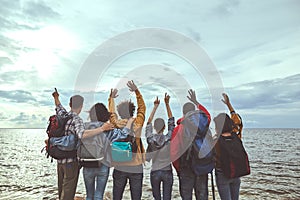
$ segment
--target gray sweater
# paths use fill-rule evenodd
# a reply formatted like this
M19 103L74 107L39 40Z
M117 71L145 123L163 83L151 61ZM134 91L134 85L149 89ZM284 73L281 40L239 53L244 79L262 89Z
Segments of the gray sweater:
M84 146L85 146L87 151L95 155L95 157L103 159L100 161L105 165L110 167L111 165L111 159L110 146L111 142L121 139L123 139L127 138L128 134L130 133L130 129L129 129L125 127L122 129L118 129L116 128L112 130L104 132L92 137L83 139L81 141ZM94 129L98 127L100 127L105 123L101 122L89 122L84 124L86 130L87 129Z

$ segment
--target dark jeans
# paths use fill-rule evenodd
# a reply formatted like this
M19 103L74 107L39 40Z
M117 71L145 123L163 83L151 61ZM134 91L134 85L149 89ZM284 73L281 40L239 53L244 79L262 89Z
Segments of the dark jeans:
M62 164L57 164L58 183L58 187L59 199L62 200L69 200L74 199L75 194L78 180L79 170L78 162L76 161L74 162Z
M193 189L194 189L196 200L208 200L208 174L201 175L197 176L195 174L187 173L180 173L179 176L179 180L180 194L183 200L192 200Z
M239 198L239 191L241 182L240 178L229 178L225 177L221 171L217 171L217 169L215 173L216 175L216 181L219 194L220 198L223 200L238 200Z
M163 200L171 200L171 196L173 183L173 174L171 170L159 170L155 171L151 171L151 175L150 179L152 188L152 193L155 200L161 200L161 183L163 183Z
M132 200L140 200L142 195L142 187L143 177L143 173L132 173L116 170L118 169L114 169L113 174L113 200L121 200L123 195L124 190L127 183L127 180L129 180L130 189L131 197Z

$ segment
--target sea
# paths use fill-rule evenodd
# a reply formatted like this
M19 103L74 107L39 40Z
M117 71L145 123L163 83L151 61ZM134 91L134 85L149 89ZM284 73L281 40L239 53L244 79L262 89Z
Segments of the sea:
M277 200L300 199L300 129L245 129L243 132L243 143L249 156L251 170L251 174L241 178L240 199L243 200L269 200ZM48 137L44 129L0 129L0 200L11 200L15 199L30 200L53 200L57 199L57 190L56 161L51 162L41 150L44 146L44 140ZM146 164L144 171L143 190L143 195L142 199L152 199L150 180L150 164ZM76 196L85 198L85 190L83 180L81 171L77 189ZM178 188L178 179L175 172L172 199L180 199ZM111 199L112 179L110 175L106 191L105 199ZM128 186L124 193L124 199L130 199L130 194ZM212 194L211 182L209 180L209 199L213 199ZM215 184L215 193L216 199L220 199L218 195L217 189Z

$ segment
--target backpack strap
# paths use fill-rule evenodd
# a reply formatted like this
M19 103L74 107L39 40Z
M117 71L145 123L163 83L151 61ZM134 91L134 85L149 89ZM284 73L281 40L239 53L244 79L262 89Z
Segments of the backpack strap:
M214 185L213 172L210 172L211 176L211 182L212 192L213 200L215 200L215 190Z

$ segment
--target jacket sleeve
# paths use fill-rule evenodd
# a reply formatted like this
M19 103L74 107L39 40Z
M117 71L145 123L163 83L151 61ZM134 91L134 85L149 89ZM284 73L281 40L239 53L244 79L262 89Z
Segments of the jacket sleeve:
M235 113L235 111L231 111L231 119L233 120L234 124L233 132L237 133L240 139L242 138L242 132L243 126L241 116L240 118L239 114Z
M166 135L166 141L167 141L171 140L173 131L174 131L175 125L175 119L176 118L172 117L168 119L168 133Z
M142 127L144 123L145 119L145 115L146 109L145 103L141 94L138 89L136 90L135 90L137 102L138 106L136 119L134 123L135 123L136 127Z
M56 114L59 115L63 115L67 113L66 109L60 104L56 106L55 111L56 109Z
M130 132L130 129L129 129L125 127L126 128L121 129L117 129L117 128L114 129L109 131L107 135L106 134L107 138L111 141L110 142L118 141L117 140L128 138L127 137Z
M125 120L119 120L115 110L115 105L114 98L109 97L108 103L108 107L109 111L111 114L110 119L110 123L111 123L117 128L123 128L124 126L124 122L126 126L126 122L123 121Z
M154 137L152 123L148 123L150 124L147 124L145 132L146 137L148 145L149 144L155 143L154 142Z

